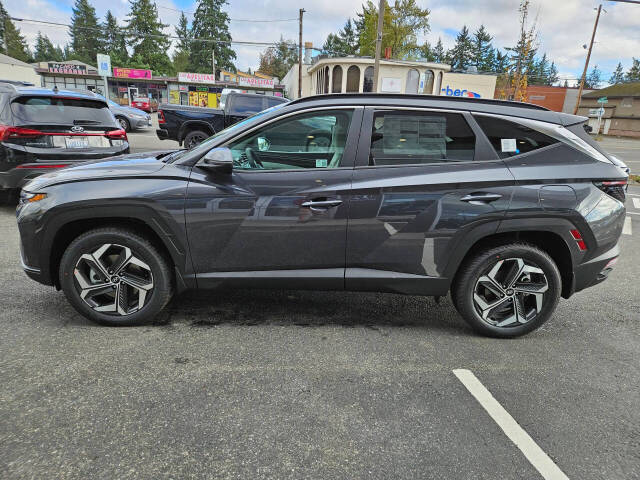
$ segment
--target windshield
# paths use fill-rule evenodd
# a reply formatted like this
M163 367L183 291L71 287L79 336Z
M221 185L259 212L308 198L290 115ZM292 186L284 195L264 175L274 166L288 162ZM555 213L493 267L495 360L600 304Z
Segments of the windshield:
M201 143L191 150L186 150L179 155L173 156L169 162L172 162L183 156L187 152L191 153L195 156L200 156L208 151L219 137L241 130L248 125L256 122L263 116L279 108L283 107L287 103L281 103L253 115L216 133Z

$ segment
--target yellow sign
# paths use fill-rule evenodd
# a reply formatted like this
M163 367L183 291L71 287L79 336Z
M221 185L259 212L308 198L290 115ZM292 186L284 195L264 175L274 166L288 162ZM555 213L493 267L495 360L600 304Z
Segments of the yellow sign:
M198 106L198 92L189 92L189 105L192 106Z
M198 105L202 107L207 107L208 105L208 93L206 92L198 92Z
M169 90L169 103L172 104L179 104L180 102L180 98L179 91L175 90L171 90L170 92Z
M208 107L211 108L216 108L218 104L218 98L216 93L208 93Z

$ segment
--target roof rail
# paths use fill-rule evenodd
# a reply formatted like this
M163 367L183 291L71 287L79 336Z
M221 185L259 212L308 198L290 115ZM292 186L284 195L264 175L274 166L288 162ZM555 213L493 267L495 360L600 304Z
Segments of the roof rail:
M420 100L426 100L448 102L471 103L478 103L502 106L509 106L547 111L550 110L545 107L531 103L508 100L474 98L445 96L422 94L398 94L376 93L337 93L335 94L319 94L301 98L291 101L292 104L302 103L327 98L345 98L364 99L383 98L409 100L411 99Z

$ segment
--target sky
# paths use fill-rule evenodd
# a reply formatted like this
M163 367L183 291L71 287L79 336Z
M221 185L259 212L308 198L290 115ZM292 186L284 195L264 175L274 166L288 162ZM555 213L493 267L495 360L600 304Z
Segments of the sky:
M546 52L558 67L561 79L568 78L571 85L581 75L586 55L583 45L589 42L596 14L595 9L601 2L606 13L602 13L590 66L597 64L606 81L620 61L626 70L632 63L632 56L640 57L640 5L591 0L531 0L531 20L537 19L539 51ZM273 42L282 37L298 41L298 8L305 8L303 40L313 42L314 47L321 47L328 34L339 30L349 17L355 17L365 0L326 0L313 2L306 0L229 0L226 10L232 20L230 27L232 38L239 41ZM483 24L494 38L493 45L501 48L515 44L518 32L518 0L417 0L418 5L430 10L430 33L418 36L420 41L428 40L434 45L440 36L445 47L452 47L457 33L465 24L473 31ZM4 0L5 9L14 17L69 23L74 0ZM162 23L170 24L166 32L172 34L181 10L192 20L196 2L192 0L155 0ZM32 46L39 29L57 44L63 45L69 41L67 29L21 22L15 22ZM98 15L103 20L108 7L123 25L129 10L129 0L92 0ZM240 70L255 69L259 63L259 54L265 47L234 45L237 56L236 65ZM289 21L249 22L242 20L285 20Z

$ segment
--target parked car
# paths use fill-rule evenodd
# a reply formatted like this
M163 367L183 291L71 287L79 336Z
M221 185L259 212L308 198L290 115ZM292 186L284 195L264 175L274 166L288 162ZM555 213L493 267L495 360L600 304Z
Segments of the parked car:
M129 147L126 133L115 120L105 102L90 93L0 83L0 202L6 202L17 196L18 189L31 179L40 174L76 163L128 153Z
M158 119L159 127L156 131L158 138L162 140L167 139L174 140L189 149L193 148L210 136L237 122L265 109L288 102L286 98L265 95L230 92L226 95L224 108L219 109L168 104L162 104L158 111Z
M131 107L136 108L145 112L152 113L158 110L158 101L154 99L146 97L134 97L131 102Z
M151 116L147 113L137 108L120 105L112 100L110 99L105 99L111 111L120 125L127 133L132 130L143 129L152 126ZM100 97L104 99L101 95Z
M308 97L267 110L215 134L192 150L141 154L76 166L36 178L25 186L17 213L24 269L31 278L63 290L73 307L89 319L108 325L134 324L150 320L163 309L174 293L190 288L274 288L389 292L436 296L450 294L459 313L479 333L499 337L516 337L538 328L552 316L559 300L605 280L619 257L618 241L625 221L624 190L627 176L583 130L587 118L549 111L539 106L505 101L411 95L344 94ZM319 133L329 135L329 141L318 145L308 141Z

